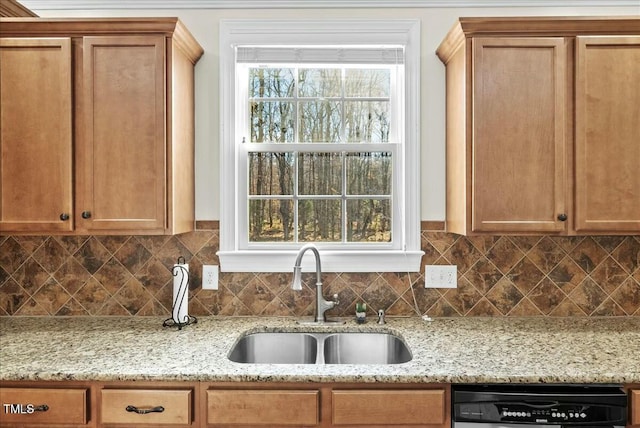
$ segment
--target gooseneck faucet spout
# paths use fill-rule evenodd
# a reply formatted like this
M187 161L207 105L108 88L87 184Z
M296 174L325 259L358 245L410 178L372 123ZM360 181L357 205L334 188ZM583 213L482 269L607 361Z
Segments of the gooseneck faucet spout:
M316 304L314 321L317 323L322 323L326 322L325 312L328 310L333 308L339 304L338 295L334 294L334 301L328 301L323 298L320 255L318 250L314 244L305 244L299 251L293 269L293 280L291 286L293 290L302 290L302 269L301 265L303 256L307 250L311 250L314 253L316 265Z

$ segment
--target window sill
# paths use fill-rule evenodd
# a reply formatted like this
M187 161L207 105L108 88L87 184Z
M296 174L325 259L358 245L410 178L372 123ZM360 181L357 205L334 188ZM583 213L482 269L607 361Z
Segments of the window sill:
M423 251L395 251L389 250L367 251L344 251L328 250L324 251L320 249L322 272L419 272ZM270 251L249 250L245 251L221 251L217 252L220 262L221 272L291 272L297 255L298 251ZM313 255L305 255L302 264L304 272L315 272L315 263Z

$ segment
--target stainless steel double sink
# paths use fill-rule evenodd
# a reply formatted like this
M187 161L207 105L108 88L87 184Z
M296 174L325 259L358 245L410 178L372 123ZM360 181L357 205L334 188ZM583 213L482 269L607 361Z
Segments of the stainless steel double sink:
M412 354L403 339L390 333L366 332L334 332L328 333L306 332L261 332L243 335L232 348L228 356L231 361L242 363L277 364L398 364L407 362L412 359Z

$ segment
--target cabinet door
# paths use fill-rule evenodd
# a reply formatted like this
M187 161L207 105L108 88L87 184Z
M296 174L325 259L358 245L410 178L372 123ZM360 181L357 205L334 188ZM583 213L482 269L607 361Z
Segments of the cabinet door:
M562 232L566 226L557 216L566 213L566 118L566 47L564 38L474 38L473 42L472 165L472 232Z
M89 421L89 413L88 404L89 400L87 388L10 388L1 387L0 392L0 401L2 405L0 412L0 426L7 425L11 426L38 425L49 427L55 424L59 424L84 426Z
M72 207L72 101L71 40L67 38L32 38L28 39L0 39L0 232L42 232L69 231L73 229Z
M84 37L83 42L83 95L80 110L81 141L77 145L77 185L78 194L76 208L79 230L91 232L104 231L130 233L155 231L163 233L166 221L166 127L165 106L166 86L165 63L166 57L165 38L161 36L114 36L110 37Z
M640 37L577 37L576 96L576 176L575 180L576 196L576 230L580 232L596 231L640 233Z
M630 403L631 409L631 419L630 424L636 426L640 426L640 389L630 391L631 397Z

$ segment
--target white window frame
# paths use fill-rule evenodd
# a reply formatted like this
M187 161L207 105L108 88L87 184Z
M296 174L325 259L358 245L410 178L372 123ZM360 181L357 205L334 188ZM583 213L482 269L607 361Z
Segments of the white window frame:
M366 249L361 246L338 248L333 245L323 249L322 243L318 243L322 259L322 269L326 272L418 272L423 253L420 248L420 210L419 197L420 155L419 146L420 124L419 104L420 62L420 22L416 20L301 20L294 21L271 20L222 20L220 26L220 92L221 96L220 163L221 202L220 221L220 249L218 253L222 272L290 272L298 250L279 248L279 243L268 249L263 245L243 249L242 235L238 222L245 220L240 218L239 204L246 204L246 195L238 190L244 180L237 177L240 162L245 158L239 155L238 143L243 137L236 134L236 117L246 113L238 111L236 100L236 78L235 47L239 45L291 45L292 41L297 45L403 45L405 50L405 114L404 141L397 164L401 171L398 176L400 195L394 195L394 203L399 205L393 212L402 228L397 248L379 248ZM312 257L306 257L302 269L313 271Z

